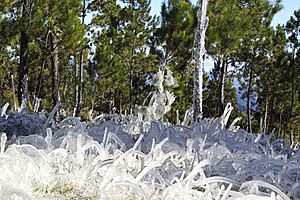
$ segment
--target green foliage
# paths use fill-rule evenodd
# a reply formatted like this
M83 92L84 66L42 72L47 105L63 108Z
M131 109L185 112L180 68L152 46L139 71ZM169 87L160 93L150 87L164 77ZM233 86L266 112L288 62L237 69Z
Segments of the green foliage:
M28 59L29 73L28 86L29 90L28 99L34 99L35 96L43 99L42 105L42 109L50 109L52 106L50 101L51 93L51 88L50 57L52 53L49 43L49 35L54 34L58 42L55 48L59 51L59 61L60 67L59 79L64 79L64 72L63 67L68 65L70 55L75 54L84 46L85 40L83 40L85 32L84 27L81 23L79 17L81 12L82 4L82 0L58 0L60 1L33 0L25 1L26 2L24 15L21 13L23 1L8 1L5 5L0 7L0 14L1 18L0 31L4 37L0 38L1 45L0 46L0 59L1 67L8 69L4 76L9 83L11 73L15 75L15 79L18 80L18 72L17 67L19 63L19 49L20 33L23 29L29 35L28 52ZM41 79L41 91L37 92L39 79ZM11 83L8 84L11 88ZM14 86L17 88L17 84Z
M172 89L176 97L176 99L172 107L172 110L169 117L171 121L175 121L176 115L176 110L178 110L181 117L183 117L186 110L190 108L192 103L193 87L193 70L190 64L192 50L195 32L196 22L196 9L189 0L170 0L163 3L161 9L160 27L156 30L153 38L151 51L155 53L158 56L160 65L165 65L172 71L175 78L178 82L178 87Z
M155 68L156 60L154 55L148 52L150 41L157 23L157 18L150 15L150 1L130 1L124 0L119 3L115 1L107 1L97 7L100 11L97 17L93 18L93 24L96 28L100 28L99 32L95 34L96 50L94 61L97 78L96 85L102 89L97 89L101 102L98 109L103 112L110 112L114 106L121 112L128 109L135 104L142 104L149 92L151 87L146 81L151 75Z

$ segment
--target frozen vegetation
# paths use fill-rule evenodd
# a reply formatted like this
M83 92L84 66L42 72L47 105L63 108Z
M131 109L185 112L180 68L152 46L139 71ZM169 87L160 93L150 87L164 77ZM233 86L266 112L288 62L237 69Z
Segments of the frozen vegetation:
M282 139L271 140L272 134L251 135L235 126L235 121L230 124L226 123L233 108L228 104L224 113L219 119L204 119L198 123L191 125L192 114L188 110L183 122L177 121L176 125L163 122L162 117L164 113L169 111L171 105L174 100L172 93L164 91L162 78L165 74L160 71L157 76L157 92L153 93L148 106L137 106L133 115L102 115L85 122L73 117L67 118L57 123L53 120L53 113L29 113L24 109L17 112L6 113L6 106L1 110L0 129L6 133L1 133L0 158L0 199L105 199L124 199L165 200L169 199L190 200L220 200L247 199L256 200L271 199L275 200L300 199L300 151L294 144L290 145ZM174 83L171 74L167 74L164 84Z

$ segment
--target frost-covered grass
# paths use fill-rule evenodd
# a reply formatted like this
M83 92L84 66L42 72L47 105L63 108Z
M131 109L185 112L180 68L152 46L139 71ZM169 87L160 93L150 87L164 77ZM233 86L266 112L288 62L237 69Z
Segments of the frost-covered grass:
M90 111L90 122L82 122L76 118L67 118L57 124L53 119L58 107L57 105L50 114L38 112L38 103L33 114L21 108L18 112L6 114L7 104L0 111L0 130L6 133L0 133L0 199L44 200L49 199L95 199L108 200L112 199L175 200L247 200L271 199L275 200L300 199L300 151L295 145L290 146L286 141L279 139L271 142L271 134L261 134L257 136L248 133L235 126L236 120L230 125L226 127L232 108L229 104L226 108L224 114L219 119L205 119L198 123L191 125L191 114L188 110L182 123L177 119L177 125L162 122L163 115L170 110L175 98L171 92L164 90L164 85L176 85L175 81L170 70L166 68L167 74L162 70L158 71L155 84L157 91L152 93L148 106L137 106L133 115L103 115L93 118Z
M271 135L262 134L258 136L252 135L232 125L225 129L230 112L228 107L223 116L217 119L205 119L192 126L187 126L187 119L181 124L174 125L157 121L145 121L143 116L107 116L103 115L90 122L81 122L76 118L67 118L56 125L52 120L52 127L46 129L50 123L45 114L20 112L0 117L0 128L13 131L9 134L10 140L6 141L6 134L1 134L0 159L0 199L129 199L151 199L155 200L178 199L187 200L191 199L224 200L238 199L242 200L251 199L300 199L300 151L296 148L291 147L283 140L271 141ZM39 129L39 135L20 136L31 132L35 133Z

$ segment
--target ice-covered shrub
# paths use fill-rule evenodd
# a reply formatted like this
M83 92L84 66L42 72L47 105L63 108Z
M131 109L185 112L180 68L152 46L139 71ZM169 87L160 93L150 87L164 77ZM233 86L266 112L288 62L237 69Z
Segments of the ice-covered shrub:
M19 135L26 136L26 135L37 134L42 134L43 132L43 126L47 119L48 115L47 113L43 112L36 112L30 113L25 109L23 109L18 112L13 112L7 113L6 108L7 110L7 106L5 106L1 109L2 113L0 117L0 132L4 132L6 133L8 138L15 137Z
M229 130L225 128L231 109L230 105L223 116L217 119L205 119L190 127L182 125L173 125L154 120L150 122L139 121L135 125L139 127L145 123L149 126L148 130L133 134L126 131L131 122L126 116L114 116L109 119L91 122L82 122L75 118L68 118L57 124L57 129L47 129L44 137L34 135L18 137L13 144L4 149L4 143L7 143L5 134L1 134L0 163L0 199L46 199L50 198L69 199L196 199L299 199L300 177L300 153L298 149L292 149L282 140L271 141L267 135L257 136L252 135L242 130Z
M169 199L190 200L188 199L227 200L265 199L276 200L300 199L300 150L281 139L271 141L271 135L265 134L253 135L235 126L236 119L228 126L228 120L233 107L229 103L226 107L224 113L220 118L212 119L204 119L197 123L190 125L192 114L188 110L182 123L178 120L176 125L163 122L162 117L168 110L174 99L162 88L164 74L161 70L158 74L157 91L153 93L148 106L136 107L135 114L127 115L101 115L88 122L82 122L78 118L70 117L56 123L52 118L59 105L55 107L52 113L29 113L24 110L14 113L6 113L7 106L1 109L0 130L7 133L0 133L0 199L127 199L164 200ZM174 84L170 73L166 75L166 84Z

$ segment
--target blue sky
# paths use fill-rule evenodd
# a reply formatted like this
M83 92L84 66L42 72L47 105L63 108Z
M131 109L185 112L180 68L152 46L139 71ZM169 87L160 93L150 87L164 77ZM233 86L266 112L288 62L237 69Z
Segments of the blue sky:
M274 18L273 25L281 24L285 24L290 18L294 11L299 9L300 7L300 0L282 0L283 7L284 7ZM161 5L164 0L152 0L151 5L152 10L151 11L152 14L160 15L160 11ZM197 1L195 0L191 0L192 3L194 3Z

